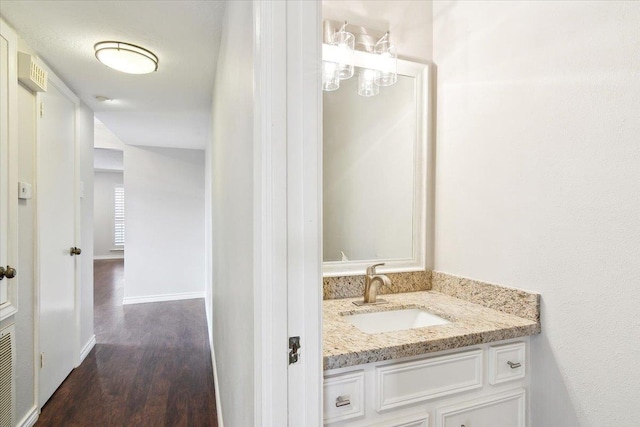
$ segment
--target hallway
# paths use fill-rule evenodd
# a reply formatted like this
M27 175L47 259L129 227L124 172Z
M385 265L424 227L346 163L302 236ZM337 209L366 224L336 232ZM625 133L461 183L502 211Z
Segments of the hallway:
M43 408L36 426L217 426L217 421L211 359L208 342L204 304L202 299L128 305L122 306L124 267L122 260L94 260L94 275L95 331L97 344L81 365L72 372Z

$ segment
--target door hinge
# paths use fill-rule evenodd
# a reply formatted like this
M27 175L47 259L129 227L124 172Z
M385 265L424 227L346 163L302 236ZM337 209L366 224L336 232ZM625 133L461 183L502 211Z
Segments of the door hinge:
M40 356L40 367L43 368L44 366L44 352L42 352Z
M294 336L296 337L289 337L289 364L293 364L298 362L299 358L298 350L301 348L300 341L300 337L298 336Z
M41 102L40 105L40 110L39 112L41 119L44 115L44 102Z

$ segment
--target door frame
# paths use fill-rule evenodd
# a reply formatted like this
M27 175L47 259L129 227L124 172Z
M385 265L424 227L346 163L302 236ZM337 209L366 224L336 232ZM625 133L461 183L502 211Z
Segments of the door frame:
M254 27L254 221L254 296L255 318L254 330L255 426L281 426L322 425L322 250L322 196L321 93L320 88L321 2L265 2L253 1ZM299 363L288 365L288 336L301 336L301 349Z
M0 195L3 199L2 204L6 203L7 222L6 251L6 258L0 261L12 266L18 269L18 184L18 125L18 115L17 50L18 38L16 32L0 17L0 34L7 40L8 58L7 66L8 76L7 98L8 106L7 136L6 147L1 148L6 152L7 168L7 187L0 190ZM0 309L0 319L9 321L18 312L20 271L13 279L2 279L7 288L7 301Z
M37 196L39 177L38 173L39 165L42 160L39 155L41 139L40 111L42 99L41 91L35 95L36 124L36 140L34 154L35 207L34 234L34 347L34 392L35 400L39 412L41 408L40 401L40 356L41 352L40 343L40 291L42 283L40 272L41 247L39 230L42 213L40 204ZM74 199L75 203L74 210L74 245L79 247L80 235L79 213L80 209L78 198L80 186L79 179L79 165L78 161L79 155L77 136L78 132L78 120L80 100L52 70L41 60L40 64L47 73L48 84L53 86L74 105ZM74 324L75 328L74 335L74 358L73 363L74 367L80 366L81 361L80 357L82 348L80 337L80 264L77 257L74 261ZM46 115L46 105L44 109Z

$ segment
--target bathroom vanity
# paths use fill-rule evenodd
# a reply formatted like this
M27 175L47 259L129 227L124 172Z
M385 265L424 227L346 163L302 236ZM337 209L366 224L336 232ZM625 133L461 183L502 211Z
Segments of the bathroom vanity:
M334 87L325 89L323 100L323 296L324 424L332 426L477 427L524 427L528 426L529 336L540 332L539 295L431 271L433 263L434 207L433 91L435 78L429 65L397 60L397 83L373 96L362 96L355 80L342 80ZM376 63L375 54L357 51L359 73L368 72L366 64ZM339 21L339 33L350 30L365 38L373 33ZM324 45L323 63L340 64L329 52L337 47ZM387 302L377 306L377 294Z
M436 282L436 290L383 295L388 304L360 307L353 305L359 298L324 300L324 423L331 426L478 427L524 427L528 425L528 405L527 392L529 385L528 348L530 335L540 333L539 314L539 295L493 285L462 283L470 297L466 299L448 295L456 292L465 297L455 285L448 285L440 272L440 281ZM425 311L434 318L417 319L420 311ZM478 298L491 303L480 305L468 300ZM362 319L371 321L372 330L359 323ZM414 316L418 327L412 326L410 316ZM376 318L385 314L387 318L381 322ZM421 322L436 322L426 326L419 326ZM485 305L493 305L506 311L496 310Z

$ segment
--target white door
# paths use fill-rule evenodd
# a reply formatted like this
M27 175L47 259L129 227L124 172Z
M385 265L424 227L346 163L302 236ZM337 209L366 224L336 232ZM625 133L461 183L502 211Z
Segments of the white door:
M69 253L75 241L75 131L75 104L50 83L47 92L38 96L39 105L37 159L39 285L39 337L42 366L40 373L39 404L43 405L73 369L76 344L75 301L75 257Z

